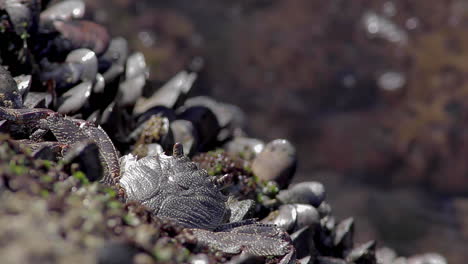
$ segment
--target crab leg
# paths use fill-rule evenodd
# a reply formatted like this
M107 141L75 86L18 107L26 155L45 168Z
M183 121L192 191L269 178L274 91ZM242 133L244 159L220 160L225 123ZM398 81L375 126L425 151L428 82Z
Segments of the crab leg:
M24 127L28 129L37 129L50 130L59 142L71 145L85 141L95 142L99 149L100 159L105 171L104 176L101 182L108 184L113 184L117 183L120 175L120 170L117 152L112 142L106 133L101 127L80 119L74 119L48 109L42 109L38 108L32 109L12 109L0 107L0 119L6 120L18 126Z

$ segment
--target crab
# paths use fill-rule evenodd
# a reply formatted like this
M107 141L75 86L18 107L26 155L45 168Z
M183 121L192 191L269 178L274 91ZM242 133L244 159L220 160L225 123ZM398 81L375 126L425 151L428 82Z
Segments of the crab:
M117 152L112 142L106 133L101 127L86 121L69 117L48 109L35 108L31 109L15 109L0 107L0 120L6 120L1 126L5 126L9 131L30 134L31 139L39 140L47 131L51 131L60 143L74 145L79 143L92 141L97 145L101 163L105 169L104 177L101 182L111 185L118 185L123 189L127 202L136 201L149 208L156 217L170 219L191 230L201 245L205 245L228 254L237 254L241 253L259 256L281 256L280 264L295 263L295 250L287 232L275 225L258 223L255 219L243 220L249 208L253 204L248 201L237 201L221 193L221 186L227 180L209 176L206 171L201 169L184 154L182 144L176 143L173 148L173 154L169 156L162 153L158 155L145 157L138 160L131 154L123 156L119 161Z
M237 254L241 253L262 256L282 256L280 263L295 263L295 251L287 232L274 225L258 223L255 219L241 220L247 211L244 206L233 206L230 199L220 192L220 188L217 179L210 177L206 171L201 169L183 153L183 146L179 143L175 143L172 156L161 154L154 156L148 156L139 160L131 154L121 157L121 172L120 185L125 191L127 200L139 202L150 209L158 217L171 219L192 231L199 243L228 254ZM228 221L232 215L237 215L237 221L233 222Z

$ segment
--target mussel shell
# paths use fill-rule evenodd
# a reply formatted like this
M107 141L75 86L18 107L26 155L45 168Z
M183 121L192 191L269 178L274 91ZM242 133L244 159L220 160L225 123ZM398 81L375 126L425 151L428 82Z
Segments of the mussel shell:
M82 48L84 49L77 49L70 52L67 56L65 62L60 64L54 63L49 63L48 60L42 60L41 62L43 70L40 75L41 80L44 82L50 80L54 81L57 92L61 93L66 90L75 85L80 81L89 81L94 82L96 77L98 68L96 55L92 50Z
M325 201L324 201L320 204L321 205L317 207L317 211L319 212L321 218L330 215L332 213L332 209L330 205L330 204Z
M205 254L198 254L196 255L192 255L190 258L188 263L191 264L210 264L210 261L207 255Z
M65 20L78 19L83 17L85 12L85 3L80 0L67 0L55 4L49 7L40 14L40 20L41 24L48 21L59 20Z
M101 114L101 111L100 110L96 110L90 114L87 118L86 121L87 121L93 124L98 125L99 123L100 118Z
M96 76L95 81L93 87L93 92L96 93L103 93L105 88L105 80L103 76L99 73L97 73Z
M98 147L96 143L92 142L88 142L80 142L73 145L71 147L67 152L64 158L65 163L77 163L80 171L84 172L89 181L98 181L102 179L104 171L100 161L100 156Z
M126 66L125 81L120 83L119 88L117 99L118 105L124 107L133 106L137 100L142 95L143 91L148 75L148 68L147 68L144 56L141 52L136 52L129 56L126 62Z
M194 106L188 108L182 113L178 116L178 119L183 119L192 122L197 131L199 138L199 151L205 151L209 150L211 145L216 142L216 137L220 130L220 127L217 119L213 112L209 108L202 106Z
M294 246L296 253L297 258L302 258L308 256L309 256L315 252L316 252L315 245L313 239L313 235L314 231L312 228L308 227L303 227L295 232L290 236Z
M198 140L198 136L197 132L195 128L191 122L186 120L176 120L172 122L171 121L170 125L174 138L174 142L178 142L181 143L184 149L184 153L187 153L189 156L193 154L197 148Z
M442 256L440 254L434 253L425 253L427 254L418 255L410 257L407 259L407 263L410 264L446 264L448 263L446 259Z
M301 229L301 228L319 224L320 222L320 217L318 212L315 207L305 204L294 204L295 208L297 212L297 218L295 228L295 230Z
M103 72L103 76L106 82L109 83L122 73L124 72L125 68L125 63L127 59L128 55L128 44L127 40L121 37L116 37L111 40L108 48L104 54L99 57L99 72Z
M181 109L178 109L178 113L184 111L186 108L194 106L203 106L208 108L214 113L217 118L219 124L222 129L218 135L217 140L222 142L232 137L233 133L236 128L241 128L245 127L245 115L243 111L238 107L230 104L222 103L216 101L210 97L206 96L199 96L187 99Z
M323 230L327 232L332 232L334 229L336 225L336 220L334 216L326 216L322 218L321 218L320 222Z
M262 222L274 224L280 227L289 232L294 232L302 228L314 225L318 225L320 223L320 219L319 215L317 211L313 206L304 204L286 204L279 207L278 211L272 213L265 219Z
M286 190L280 191L276 198L283 203L288 204L294 203L305 204L309 204L317 208L324 200L326 195L324 187L322 183L310 181L312 182L303 182L295 185Z
M319 264L348 264L345 260L337 258L332 257L318 256L316 262L314 263Z
M37 29L41 4L41 0L31 0L27 1L15 0L5 0L5 8L12 23L16 34L24 38L26 34L34 34Z
M56 92L62 93L79 82L81 75L84 70L84 65L80 63L60 63L62 64L54 63L50 63L47 59L41 60L41 65L40 80L44 83L51 81L54 83Z
M9 125L7 121L8 120L0 120L0 133L5 133L5 134L9 133Z
M155 115L140 125L128 136L131 141L136 141L135 146L136 148L140 145L145 145L153 143L159 143L166 150L170 150L174 144L174 140L172 132L170 128L170 122L167 118Z
M53 42L58 53L61 53L81 48L86 48L92 50L98 55L100 55L105 52L109 45L110 37L107 29L100 25L90 21L81 20L77 21L57 21L59 20L53 22L53 26L61 35L57 38Z
M235 123L241 126L241 124L245 118L245 113L237 107L233 105L222 103L216 101L210 97L206 96L196 96L198 97L193 97L186 100L183 107L186 108L193 106L204 106L210 109L216 116L221 127L226 127L232 123Z
M272 180L277 182L281 188L286 187L291 181L295 172L297 164L297 160L296 151L293 145L288 141L284 139L277 139L268 143L261 152L257 155L252 164L252 169L255 175L259 177L261 180L270 181Z
M294 206L295 205L282 205L278 210L273 212L263 220L262 221L262 222L272 224L274 224L283 229L287 231L292 231L296 223L297 217L297 212Z
M173 110L163 106L157 106L148 110L144 113L140 115L136 118L136 122L137 126L141 125L142 124L148 120L153 116L159 116L167 118L170 122L174 121L176 119L176 115L174 111Z
M333 234L333 243L335 247L338 247L343 250L351 249L353 247L354 231L354 219L351 217L341 221L335 228Z
M408 264L407 258L403 257L398 257L390 264Z
M141 95L146 82L146 76L143 74L142 74L130 79L126 79L125 81L121 82L119 86L118 105L122 107L125 107L134 105L135 103Z
M67 55L66 62L72 63L83 64L81 75L80 73L80 80L85 81L94 81L98 72L98 63L96 55L92 50L84 48L80 48L72 51Z
M160 144L154 143L146 145L147 151L147 156L153 156L158 155L164 153L164 149L163 148Z
M126 62L125 77L127 79L131 79L139 76L143 74L143 75L147 76L148 74L148 70L145 59L144 55L140 52L135 52L128 57Z
M129 140L128 136L134 128L134 123L130 116L127 115L116 106L116 102L112 101L102 112L99 123L104 129L111 137L114 143L119 149L123 148L128 149L129 147L129 143L134 142Z
M263 150L265 143L259 139L243 137L236 137L226 143L223 147L230 154L238 156L241 155L243 159L251 160Z
M308 255L310 256L307 256L297 260L299 264L313 264L314 262L314 258L311 257L313 256Z
M375 253L376 246L376 242L374 240L367 242L356 247L355 247L346 254L345 258L347 262L354 263L376 264L377 264L377 261Z
M48 93L44 92L28 92L24 101L24 107L27 108L47 108L51 105L52 101L52 95Z
M92 83L89 81L83 82L71 89L64 93L58 100L58 107L57 111L64 114L68 114L75 113L83 107L87 102L91 94L92 88Z
M116 111L116 105L115 101L113 101L105 108L104 109L101 115L100 122L98 122L102 125L109 124L109 125L113 122L111 121L115 121Z
M140 114L156 106L164 106L173 109L184 100L184 98L191 88L197 76L195 73L189 73L182 71L176 75L160 88L150 97L146 99L144 98L140 98L135 106L134 110L134 114Z
M132 154L138 157L139 159L148 156L153 156L158 155L165 152L164 151L163 147L160 144L156 143L152 143L150 144L141 144L136 147L132 152Z
M18 75L20 76L15 76L14 79L16 81L19 93L20 93L24 102L25 98L31 87L32 80L31 79L31 75Z
M380 264L392 264L395 259L397 258L397 254L396 253L393 249L387 247L383 247L376 250L376 254L377 262Z

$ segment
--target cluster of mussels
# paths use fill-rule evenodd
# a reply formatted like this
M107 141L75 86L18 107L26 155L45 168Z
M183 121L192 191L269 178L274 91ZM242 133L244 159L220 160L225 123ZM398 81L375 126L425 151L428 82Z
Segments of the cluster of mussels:
M319 264L344 263L368 264L375 263L446 263L441 256L434 254L399 259L391 249L377 249L374 241L357 246L353 244L354 225L352 218L336 223L326 202L324 186L317 182L304 182L288 188L295 171L297 160L295 148L287 140L277 139L267 143L247 137L244 132L245 116L238 107L216 101L208 97L188 97L198 73L182 71L157 90L145 86L148 72L144 57L140 52L130 53L125 38L111 38L104 26L83 19L86 5L80 0L55 1L25 0L0 0L0 131L9 135L0 148L1 214L1 220L13 219L8 231L0 229L0 241L12 241L3 253L15 262L91 262L96 255L98 263L210 263L219 262L242 263L315 263ZM17 245L28 245L28 254L15 254ZM37 241L42 247L33 247L31 241ZM39 223L43 228L35 228Z

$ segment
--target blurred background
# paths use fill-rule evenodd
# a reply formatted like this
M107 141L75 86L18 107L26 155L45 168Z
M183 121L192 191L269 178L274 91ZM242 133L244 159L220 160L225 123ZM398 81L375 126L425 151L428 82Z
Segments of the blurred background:
M110 28L112 35L126 37L134 50L142 51L151 67L150 84L156 88L182 69L198 69L200 73L194 92L212 95L219 100L239 105L248 115L248 134L263 139L288 138L298 147L299 166L295 181L314 180L323 181L328 191L328 198L338 217L355 216L357 243L376 238L381 246L388 245L404 255L435 251L444 255L450 263L465 263L468 258L468 149L468 0L415 0L411 1L343 0L229 0L175 0L167 1L145 0L87 0L88 16Z

